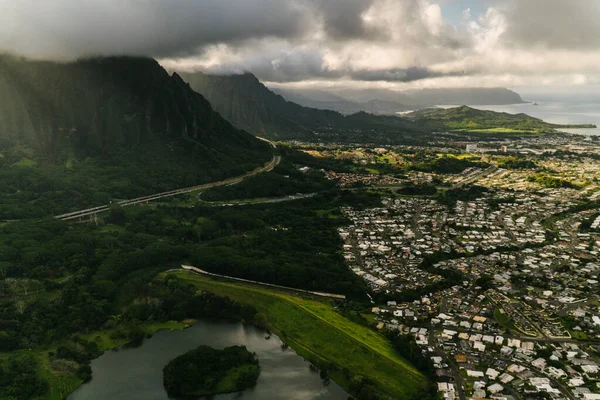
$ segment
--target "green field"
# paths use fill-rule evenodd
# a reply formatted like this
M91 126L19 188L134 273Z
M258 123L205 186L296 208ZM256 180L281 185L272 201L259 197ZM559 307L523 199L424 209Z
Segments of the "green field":
M502 326L509 330L514 330L515 328L513 321L510 318L501 307L497 306L495 310L494 315L494 319Z
M259 312L266 314L273 331L280 336L282 340L296 350L298 354L319 365L333 365L329 372L336 382L348 390L349 384L342 371L350 372L354 376L361 376L372 380L381 392L393 399L408 399L416 397L425 387L427 381L423 374L401 357L396 352L385 338L366 327L355 324L334 311L329 303L300 297L286 292L262 288L254 285L220 281L186 271L170 272L193 284L202 290L229 297L233 300L254 306Z

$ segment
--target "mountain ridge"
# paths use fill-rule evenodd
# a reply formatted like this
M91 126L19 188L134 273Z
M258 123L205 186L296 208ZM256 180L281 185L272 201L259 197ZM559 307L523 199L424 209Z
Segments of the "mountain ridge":
M315 131L326 129L340 129L344 130L363 129L377 129L386 131L393 130L397 132L422 132L422 127L407 119L395 117L379 117L363 112L345 116L338 112L329 110L323 110L302 106L287 100L282 96L273 92L263 84L253 75L249 73L238 75L211 75L200 72L193 73L181 73L182 78L188 82L192 88L206 97L220 114L234 125L253 133L263 135L272 139L293 139L312 140L316 138Z
M142 57L100 57L65 63L34 61L3 54L0 58L0 182L0 218L18 219L57 214L109 203L114 200L133 198L216 181L243 174L261 166L273 156L270 145L234 127L214 111L207 100L188 86L177 73L171 75L155 60Z
M391 114L442 105L459 105L463 104L474 105L500 105L524 103L519 94L506 88L432 88L398 91L387 89L346 89L329 91L321 89L292 89L279 87L271 89L286 99L307 107L329 109L346 114L354 113L360 111L365 111L377 114Z
M0 59L0 136L16 139L22 137L30 139L31 144L43 147L58 146L68 142L79 149L93 151L112 146L139 144L153 136L162 136L172 139L184 139L216 143L219 135L227 132L228 138L245 146L254 139L237 130L213 111L209 102L200 95L191 90L178 74L169 75L155 60L142 57L121 57L91 58L70 63L56 63L44 61L33 61L3 55Z

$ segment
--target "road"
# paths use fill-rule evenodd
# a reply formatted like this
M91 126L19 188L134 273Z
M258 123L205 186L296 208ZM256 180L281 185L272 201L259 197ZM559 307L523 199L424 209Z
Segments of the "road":
M474 174L468 176L463 180L459 182L456 182L452 187L451 185L451 189L456 189L467 184L468 184L472 183L485 176L489 175L499 169L496 166L492 165L486 169L478 172Z
M256 169L243 175L216 182L179 189L121 201L116 203L123 207L152 201L168 197L171 197L199 190L205 190L214 187L238 183L247 178L261 173L273 170L281 161L281 156L277 155L273 155L273 157L269 163L262 167ZM72 220L90 216L100 213L109 211L110 204L54 216L54 218L62 220ZM263 138L258 138L267 142L275 149L275 144L268 140Z
M272 284L240 278L217 274L208 272L196 267L191 266L187 265L181 265L182 269L203 275L219 278L232 281L235 281L273 288L282 289L286 291L290 291L315 296L328 298L336 300L345 300L345 296L331 293L311 291L295 288L283 286Z
M309 193L307 194L302 194L290 195L268 198L258 198L239 200L226 201L210 202L202 200L200 197L201 194L198 194L197 199L201 202L206 205L218 207L251 205L272 203L276 203L299 200L313 197L317 195L317 193Z

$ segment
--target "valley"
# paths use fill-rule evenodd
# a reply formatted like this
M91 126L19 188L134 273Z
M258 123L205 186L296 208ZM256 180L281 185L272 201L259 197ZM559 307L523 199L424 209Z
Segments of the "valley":
M126 344L146 345L165 329L182 329L184 337L212 320L255 331L266 342L272 333L307 361L303 375L316 391L362 399L427 400L508 393L516 397L548 387L570 399L595 383L597 362L597 267L594 260L598 252L598 138L564 133L560 129L588 126L552 124L524 115L503 114L466 107L421 110L403 117L360 113L349 115L304 107L282 99L249 74L220 78L169 74L153 60L138 58L102 58L59 64L0 57L1 76L22 76L0 83L0 206L0 348L0 398L56 400L101 389L89 380L113 349ZM43 101L32 95L27 86L43 92L56 85L57 97ZM181 265L192 265L207 273L198 275L181 269ZM319 380L310 380L310 371L319 371ZM192 89L200 86L211 102ZM80 102L82 86L90 93Z

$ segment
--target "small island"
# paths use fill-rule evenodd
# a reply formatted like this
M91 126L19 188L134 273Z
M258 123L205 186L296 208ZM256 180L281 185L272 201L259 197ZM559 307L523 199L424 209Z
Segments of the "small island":
M163 383L169 397L181 398L191 396L204 396L242 391L255 385L260 373L260 367L256 354L248 351L245 346L232 346L220 350L205 346L201 346L170 361L163 369Z

